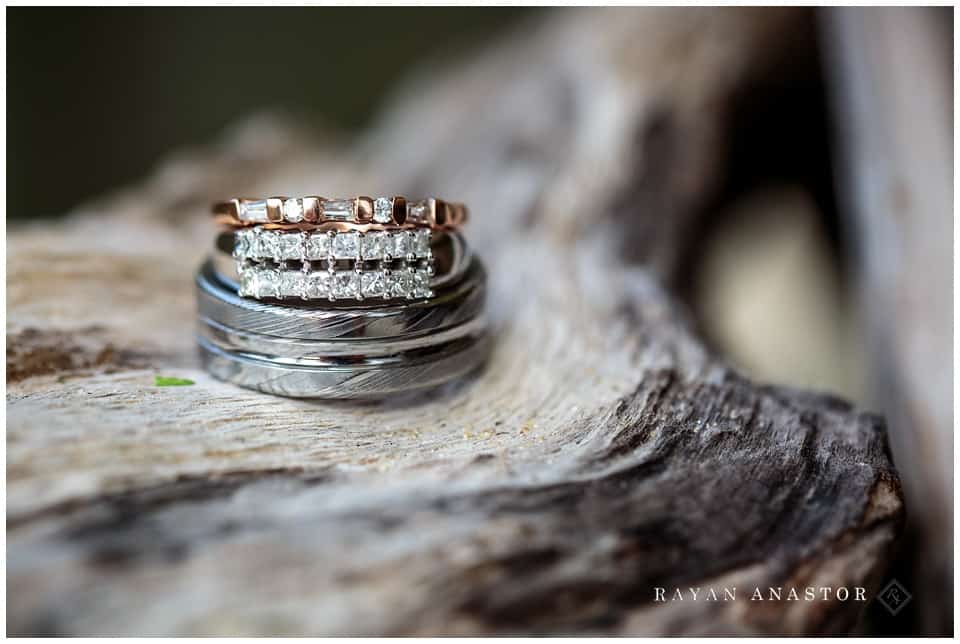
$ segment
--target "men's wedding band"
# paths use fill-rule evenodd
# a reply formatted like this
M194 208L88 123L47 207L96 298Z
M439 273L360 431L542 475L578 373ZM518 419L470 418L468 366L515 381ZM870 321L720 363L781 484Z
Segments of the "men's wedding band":
M434 388L471 373L481 366L489 353L491 339L487 333L476 337L422 351L419 355L388 366L365 363L348 366L316 367L283 364L275 360L264 360L247 354L224 351L200 336L198 340L201 362L206 370L219 379L262 392L291 397L337 399L380 399L397 394L409 394Z
M428 334L454 326L479 315L484 309L486 293L486 276L480 260L475 257L460 280L438 289L432 299L409 302L403 301L386 305L352 302L331 304L322 301L296 303L259 301L237 295L237 284L216 271L212 261L205 262L197 274L196 285L198 314L201 320L208 319L230 328L279 337L302 339L389 339L418 334Z
M461 280L440 290L431 300L385 306L357 305L323 306L313 303L288 304L260 302L236 295L235 286L218 274L209 260L197 275L197 343L203 365L213 376L246 387L284 396L342 399L374 398L431 388L473 371L484 362L491 344L484 315L485 279L481 263L475 258Z

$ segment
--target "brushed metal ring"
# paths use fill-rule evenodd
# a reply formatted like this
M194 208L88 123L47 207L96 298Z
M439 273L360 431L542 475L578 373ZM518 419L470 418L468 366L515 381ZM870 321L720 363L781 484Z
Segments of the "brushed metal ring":
M405 359L386 366L377 364L322 366L284 364L250 355L225 351L201 337L196 338L203 367L216 378L247 388L282 396L301 398L347 399L378 399L403 393L407 394L434 388L475 371L480 368L488 356L491 345L489 333L483 333L422 352L414 358Z
M432 333L455 326L476 317L483 311L486 294L486 274L480 259L474 256L461 279L436 290L434 297L419 301L375 305L364 303L291 302L277 303L253 300L237 295L237 286L215 269L212 261L208 260L200 268L196 277L196 291L198 315L225 327L269 336L309 340L347 340L363 338L398 338Z
M327 340L313 340L279 337L249 332L225 326L207 318L198 319L197 334L211 344L225 351L246 354L266 360L272 360L286 364L298 364L320 366L329 366L358 363L383 365L395 363L398 359L415 355L419 351L482 334L486 329L486 319L481 315L457 325L425 334L383 339Z

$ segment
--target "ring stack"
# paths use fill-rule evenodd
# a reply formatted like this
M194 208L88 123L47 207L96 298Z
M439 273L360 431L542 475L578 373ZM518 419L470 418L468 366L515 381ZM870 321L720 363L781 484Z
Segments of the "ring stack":
M286 396L346 399L375 398L436 387L477 369L487 355L489 340L483 315L486 279L481 261L471 253L459 230L468 218L465 206L436 199L409 201L401 197L335 199L278 197L265 199L235 199L213 205L214 220L222 227L211 255L197 273L198 342L204 367L214 376L253 389Z

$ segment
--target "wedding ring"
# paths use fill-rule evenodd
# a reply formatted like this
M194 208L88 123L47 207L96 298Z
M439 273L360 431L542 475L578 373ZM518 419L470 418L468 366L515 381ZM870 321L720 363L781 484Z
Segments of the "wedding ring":
M239 284L238 293L259 299L268 298L313 300L364 299L412 299L431 296L434 290L460 277L469 265L470 253L462 237L457 233L449 232L432 233L428 230L363 233L307 233L262 231L256 228L222 233L217 237L212 261L218 273ZM403 258L394 261L391 252Z
M225 351L239 352L262 359L272 359L279 363L322 366L331 366L356 363L358 355L362 355L368 363L389 364L398 362L398 358L406 358L424 349L479 335L486 331L486 319L479 316L450 327L430 333L394 338L388 342L359 339L349 341L288 338L248 332L219 324L209 319L200 319L196 333L209 343Z
M315 397L337 399L368 399L431 388L467 374L481 366L489 352L490 340L482 310L486 282L482 267L476 258L461 280L444 288L430 300L386 306L345 306L320 308L315 303L270 304L236 296L234 285L220 278L209 261L202 266L196 279L198 304L197 344L203 366L216 378L268 393L294 397Z
M460 280L438 289L432 299L409 302L376 305L356 302L336 303L318 302L274 303L237 296L237 285L217 272L212 261L205 262L198 271L196 285L198 316L201 322L208 320L228 328L277 337L309 340L362 339L394 340L398 338L436 333L478 317L484 309L486 293L486 276L481 262L475 257Z
M402 197L364 197L328 199L321 197L303 197L238 198L216 203L213 207L214 218L218 224L230 227L257 225L301 230L320 229L353 230L360 226L365 230L384 230L401 226L415 227L422 226L437 230L456 230L468 220L468 210L464 205L433 198L409 201Z
M341 399L375 398L433 388L469 373L483 365L492 344L483 311L486 294L486 272L457 229L467 220L466 207L432 198L412 202L400 197L329 199L317 197L273 197L265 199L234 199L214 205L215 220L225 228L215 239L213 252L196 273L197 312L196 341L203 366L217 378L260 391L287 396Z
M247 354L224 351L202 338L198 338L199 357L205 369L219 379L267 393L299 398L350 399L378 399L399 394L410 394L434 388L476 371L488 357L491 339L487 333L475 337L422 352L419 356L407 358L389 366L365 361L350 365L322 367L283 364L274 360L266 360Z

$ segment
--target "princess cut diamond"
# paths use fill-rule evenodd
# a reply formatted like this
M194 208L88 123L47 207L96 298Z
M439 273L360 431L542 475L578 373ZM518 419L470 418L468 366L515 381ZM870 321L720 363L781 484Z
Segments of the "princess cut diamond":
M332 242L332 253L335 258L340 259L350 259L359 257L359 237L357 233L351 232L339 233L334 236Z
M318 259L326 259L330 253L330 237L325 233L313 233L307 238L305 246L305 251L307 259L315 260Z
M417 298L432 297L433 293L430 287L430 276L428 271L424 269L419 269L413 275L413 296Z
M333 279L331 289L332 295L336 298L356 298L360 293L360 289L361 275L353 271L340 271L333 273Z
M284 271L280 274L279 287L279 295L286 297L299 297L303 294L305 287L306 275L299 271Z
M265 297L277 297L279 290L279 272L268 270L258 271L256 281L257 285L256 292L256 296L260 298Z
M279 259L280 255L280 234L272 231L260 231L258 242L257 256L264 258L275 258Z
M383 258L385 250L385 243L388 238L386 233L376 231L365 233L361 239L361 255L363 259L374 260Z
M328 298L330 287L330 277L328 272L314 272L306 275L305 294L307 298L315 299Z
M239 259L243 259L252 256L251 252L251 243L252 231L242 230L235 233L234 240L234 249L233 256Z
M239 296L256 296L258 292L258 271L246 269L240 272L240 283Z
M364 297L374 298L383 296L385 291L385 285L384 274L380 271L369 271L361 274L361 291Z
M406 269L400 269L391 273L390 286L390 294L392 297L405 298L413 295L413 271Z
M278 250L280 259L300 259L301 255L302 241L299 233L284 233L279 236Z
M431 234L428 229L419 229L414 231L413 252L419 258L424 258L430 256L430 244Z
M407 232L398 232L393 235L393 247L390 254L395 258L403 259L407 257L407 255L412 253L413 249L413 239L411 234Z

